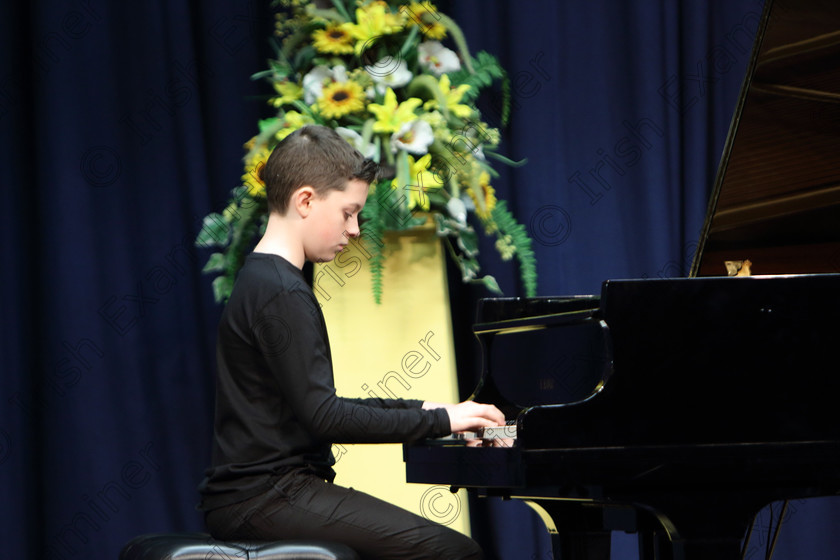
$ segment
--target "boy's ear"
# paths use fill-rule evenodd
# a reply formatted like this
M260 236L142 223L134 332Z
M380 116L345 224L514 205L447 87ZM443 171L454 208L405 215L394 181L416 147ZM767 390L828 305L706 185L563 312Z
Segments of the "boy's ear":
M313 187L305 185L293 192L290 202L291 202L290 206L302 217L307 217L310 211L312 202L316 196L316 193Z

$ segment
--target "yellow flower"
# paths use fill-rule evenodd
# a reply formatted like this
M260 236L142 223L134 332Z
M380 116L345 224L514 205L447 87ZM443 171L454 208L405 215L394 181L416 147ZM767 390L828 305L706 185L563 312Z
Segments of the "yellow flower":
M410 14L411 25L419 25L422 33L428 38L438 40L446 36L446 28L439 22L438 9L430 2L427 1L423 2L412 2L405 8Z
M287 111L284 116L284 126L274 135L278 140L282 140L294 131L307 124L315 123L313 119L308 115L299 113L296 111Z
M323 88L322 94L317 103L318 109L323 116L327 118L338 118L347 114L360 111L364 109L364 93L361 86L357 83L353 81L347 81L345 82L334 82L328 85Z
M408 191L408 209L410 210L418 206L427 212L430 207L430 201L428 196L428 192L439 189L443 186L435 174L428 169L431 161L431 154L427 154L415 161L411 155L407 156L409 167L409 176L410 184L402 186ZM396 177L391 184L392 189L398 189L401 187Z
M468 191L469 196L472 198L475 204L476 214L479 218L486 222L491 219L491 212L495 207L497 200L494 189L489 183L490 177L486 171L482 171L478 178L478 184L473 186Z
M439 81L439 86L446 99L448 111L460 118L465 118L470 116L473 111L471 107L460 103L464 93L471 88L467 83L453 88L448 75L443 74ZM425 103L424 108L427 110L433 108L438 108L439 104L437 99L433 98Z
M242 176L243 185L247 187L249 195L253 197L265 197L265 185L260 176L260 171L265 165L271 151L264 145L263 145L247 154L245 162L245 172Z
M385 93L384 104L378 104L372 103L368 105L368 110L376 116L377 120L373 125L373 131L377 132L390 133L396 132L402 125L416 119L415 109L422 104L422 100L418 98L410 98L401 103L397 103L396 95L392 89L388 88Z
M281 96L272 98L270 102L275 108L302 98L303 90L297 83L286 80L279 82L274 82L273 86L279 95Z
M361 55L364 51L370 48L378 37L399 32L403 27L403 16L392 13L384 1L377 1L356 9L356 23L343 23L340 28L356 39L355 51L357 55Z
M351 34L340 25L333 24L324 29L317 30L312 34L314 47L320 52L330 54L349 54L353 53L353 38Z

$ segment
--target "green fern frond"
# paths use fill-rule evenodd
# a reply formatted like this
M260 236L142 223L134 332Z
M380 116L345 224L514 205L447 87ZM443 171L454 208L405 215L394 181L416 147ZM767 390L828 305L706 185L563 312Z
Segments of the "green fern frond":
M511 95L511 89L509 76L507 75L506 71L502 70L504 74L502 81L502 101L501 122L504 127L508 124L510 115Z
M376 304L381 304L383 291L384 267L384 256L382 252L382 247L384 243L384 238L380 237L371 244L372 248L372 255L370 260L371 280L372 293Z
M515 249L515 255L520 265L520 276L524 289L526 297L535 297L537 290L537 282L536 261L532 247L532 242L524 226L518 223L508 209L505 201L498 201L491 213L492 217L498 228L497 235L500 239L509 235L509 242Z
M463 69L449 74L451 82L454 86L465 84L470 85L470 89L465 92L462 101L475 101L483 89L490 87L495 81L500 80L502 97L501 110L501 122L503 126L509 122L511 93L510 86L510 81L507 73L494 56L484 51L480 51L472 61L473 72Z
M372 285L372 291L375 303L380 304L382 299L384 267L385 257L383 253L384 245L384 235L387 228L387 219L388 214L385 206L392 195L390 187L385 183L380 183L373 194L372 199L364 207L361 214L363 221L361 229L361 236L365 243L365 247L371 256L369 260Z
M474 100L479 94L481 90L490 86L497 80L502 80L506 77L506 73L500 65L495 57L481 50L472 61L474 72L470 72L466 69L462 69L458 71L449 74L450 80L453 85L459 85L466 84L471 86L462 99Z

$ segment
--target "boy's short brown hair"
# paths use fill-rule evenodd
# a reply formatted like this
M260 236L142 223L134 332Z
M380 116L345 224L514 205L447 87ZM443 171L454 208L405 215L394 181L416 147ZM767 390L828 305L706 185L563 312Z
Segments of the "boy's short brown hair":
M378 164L364 157L334 130L328 127L316 125L307 125L291 133L276 146L270 155L266 164L260 171L260 176L265 184L269 211L285 214L288 208L290 198L293 192L304 185L312 186L320 197L326 196L330 190L344 190L350 180L356 179L371 184L376 180L378 173Z

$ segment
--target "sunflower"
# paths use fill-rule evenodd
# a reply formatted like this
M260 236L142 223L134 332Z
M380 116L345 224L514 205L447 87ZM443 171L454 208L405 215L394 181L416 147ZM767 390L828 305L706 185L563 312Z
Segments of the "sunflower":
M349 54L353 53L353 44L354 40L350 33L339 25L330 25L325 29L316 30L312 35L314 47L321 53L332 54Z
M323 88L322 94L317 103L318 109L323 116L327 118L338 118L351 113L360 111L364 109L364 93L361 86L357 83L353 81L347 81L345 82L334 82L328 85Z
M410 24L419 25L421 31L427 38L438 40L446 36L446 28L439 21L441 18L436 7L430 2L426 1L424 2L412 2L405 8L410 14Z

